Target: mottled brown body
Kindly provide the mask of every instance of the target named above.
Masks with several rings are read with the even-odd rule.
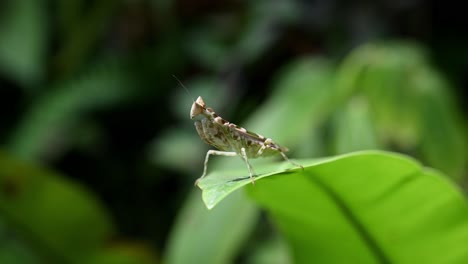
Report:
[[[276,144],[272,139],[263,137],[263,136],[249,131],[239,126],[225,120],[219,116],[210,108],[206,107],[202,97],[198,97],[192,106],[190,114],[191,119],[201,116],[201,120],[194,121],[197,132],[202,140],[206,143],[216,148],[221,151],[209,150],[205,159],[205,165],[203,175],[197,180],[195,184],[206,175],[207,166],[208,160],[210,155],[235,156],[240,156],[246,163],[253,184],[254,182],[253,177],[252,168],[248,160],[253,158],[264,157],[279,154],[286,160],[299,167],[303,167],[291,161],[290,161],[284,153],[287,149]]]

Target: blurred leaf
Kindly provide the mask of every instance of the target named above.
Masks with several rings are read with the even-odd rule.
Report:
[[[419,262],[430,263],[464,263],[468,261],[468,253],[461,245],[468,244],[468,204],[460,192],[441,175],[429,169],[424,169],[416,162],[403,156],[385,152],[365,151],[326,159],[316,162],[304,160],[305,169],[285,172],[281,170],[258,176],[255,185],[250,185],[248,179],[234,183],[221,177],[227,171],[219,171],[212,173],[199,183],[203,189],[205,202],[216,201],[224,196],[226,190],[232,191],[246,185],[251,196],[269,212],[290,243],[295,263],[307,263],[311,261],[322,263],[411,263]]]
[[[267,240],[260,244],[255,244],[254,252],[248,259],[247,263],[256,264],[289,264],[293,263],[291,257],[289,253],[289,248],[287,242],[282,238],[277,235],[272,236],[274,237],[268,237]]]
[[[235,194],[226,199],[223,207],[219,207],[208,212],[198,198],[199,192],[192,192],[187,201],[184,208],[181,210],[176,223],[169,240],[164,263],[172,264],[199,263],[232,263],[238,251],[241,247],[247,236],[252,230],[258,216],[258,212],[254,206],[246,200],[245,196],[241,193]]]
[[[189,35],[189,41],[187,41],[187,49],[198,62],[204,66],[213,69],[218,69],[223,67],[227,63],[233,63],[248,64],[256,61],[274,44],[276,39],[281,36],[283,27],[294,22],[297,18],[300,11],[299,4],[293,1],[283,0],[276,1],[254,1],[248,2],[247,9],[247,13],[242,21],[233,14],[225,14],[211,17],[209,21],[195,28]]]
[[[298,2],[286,0],[278,0],[276,1],[252,1],[248,2],[249,6],[245,28],[243,32],[241,32],[240,37],[233,52],[233,57],[246,63],[254,63],[273,45],[282,32],[282,28],[289,24],[295,23],[300,14],[300,8]]]
[[[56,0],[58,22],[57,25],[59,28],[60,33],[62,37],[66,36],[67,32],[72,32],[73,28],[77,25],[81,18],[83,11],[85,3],[81,0]]]
[[[103,250],[88,262],[86,263],[95,264],[153,264],[157,263],[156,258],[153,254],[150,249],[143,245],[126,243],[114,245]]]
[[[421,119],[420,123],[422,147],[422,152],[427,162],[436,168],[441,170],[458,180],[463,176],[467,163],[466,142],[464,142],[462,128],[457,122],[456,114],[450,109],[443,95],[438,91],[434,91],[421,95],[420,108]]]
[[[307,138],[309,129],[316,127],[338,106],[341,101],[336,99],[340,97],[345,97],[345,93],[341,93],[333,89],[333,71],[329,62],[325,59],[306,57],[297,60],[286,66],[279,75],[274,85],[272,94],[262,107],[258,109],[245,125],[246,128],[255,132],[271,138],[280,144],[290,147],[300,144],[303,139]]]
[[[68,134],[79,122],[83,115],[94,109],[109,106],[128,99],[137,91],[130,88],[137,83],[136,76],[117,65],[113,65],[92,70],[85,76],[78,80],[65,81],[57,84],[55,89],[51,90],[36,100],[33,106],[28,110],[16,129],[12,134],[9,144],[10,151],[25,159],[33,159],[50,155],[62,148],[61,145],[67,142]]]
[[[218,32],[216,28],[211,28],[207,25],[203,25],[198,28],[192,29],[192,32],[189,33],[187,37],[188,41],[186,41],[186,48],[195,61],[200,64],[208,68],[215,69],[220,68],[227,59],[228,48],[224,46],[222,42],[223,34],[222,32]],[[209,23],[212,25],[216,25],[219,23]]]
[[[333,131],[334,135],[334,153],[340,154],[367,149],[376,149],[378,145],[376,137],[376,132],[371,118],[371,114],[365,99],[357,96],[347,103],[345,107],[337,111],[334,121],[334,127]]]
[[[58,176],[51,172],[34,167],[11,158],[2,153],[0,157],[0,216],[5,222],[8,227],[13,229],[38,252],[42,257],[55,263],[80,263],[79,260],[84,260],[90,256],[106,242],[114,232],[112,224],[103,207],[83,188]]]
[[[68,33],[63,38],[65,42],[63,46],[58,52],[55,58],[55,67],[59,74],[65,76],[69,75],[79,68],[92,52],[94,47],[99,39],[105,31],[113,17],[119,5],[119,1],[101,0],[98,0],[90,2],[91,7],[83,14],[79,17],[79,21],[75,21],[65,33]],[[61,17],[63,22],[72,22],[70,21],[65,21],[63,17]],[[66,12],[62,5],[61,11]]]
[[[32,264],[41,263],[39,256],[32,251],[26,244],[15,236],[14,232],[12,232],[4,222],[0,214],[0,263],[5,264],[15,264],[19,263],[24,264]]]
[[[338,73],[338,85],[354,87],[355,91],[366,96],[375,126],[380,145],[389,147],[397,145],[399,149],[413,154],[417,149],[422,155],[422,159],[428,161],[431,166],[442,170],[452,177],[457,178],[463,175],[464,168],[466,164],[466,144],[463,140],[463,126],[456,117],[460,115],[456,110],[455,101],[450,95],[450,88],[443,76],[434,69],[429,64],[425,50],[421,47],[409,42],[388,42],[390,43],[372,44],[364,45],[354,50],[343,62]]]
[[[29,0],[16,0],[1,4],[8,9],[1,12],[6,16],[0,18],[0,70],[7,74],[11,75],[14,80],[24,85],[25,88],[32,88],[37,87],[36,83],[42,80],[44,74],[47,38],[48,34],[47,29],[47,22],[46,6],[43,1]]]
[[[190,132],[185,129],[181,129],[177,130],[173,129],[168,129],[168,130],[156,138],[150,149],[149,158],[153,160],[157,164],[176,170],[188,172],[192,172],[193,168],[198,166],[200,156],[203,156],[203,152],[207,150],[196,133]]]
[[[402,43],[391,43],[384,45],[365,45],[353,51],[353,56],[362,63],[367,63],[366,71],[361,76],[361,83],[356,84],[360,89],[368,95],[369,104],[372,110],[379,133],[380,137],[384,143],[395,140],[404,148],[408,148],[416,145],[419,139],[418,116],[417,94],[417,89],[411,86],[410,78],[416,73],[418,69],[427,65],[422,48],[415,45]]]

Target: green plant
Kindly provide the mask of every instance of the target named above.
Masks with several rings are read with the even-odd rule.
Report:
[[[295,263],[466,263],[468,259],[468,250],[459,246],[468,244],[468,203],[458,189],[441,174],[431,169],[422,167],[414,160],[404,156],[385,152],[366,151],[318,160],[302,160],[305,169],[284,170],[286,163],[278,169],[272,170],[277,164],[269,164],[257,167],[261,172],[253,186],[242,170],[219,170],[202,179],[199,184],[203,191],[203,199],[207,207],[211,209],[230,193],[247,185],[248,193],[256,203],[267,211],[288,242]],[[245,178],[237,181],[236,176]]]

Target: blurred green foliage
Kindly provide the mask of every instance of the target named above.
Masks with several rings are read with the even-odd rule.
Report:
[[[462,7],[419,2],[406,4],[356,1],[345,4],[334,1],[210,1],[8,0],[0,3],[0,263],[182,263],[193,262],[216,263],[272,263],[273,256],[290,262],[289,247],[275,227],[242,192],[233,193],[211,212],[206,210],[192,184],[201,171],[206,147],[199,139],[188,116],[192,97],[202,95],[206,102],[225,118],[271,138],[291,149],[291,158],[313,158],[365,149],[384,149],[408,154],[441,171],[464,189],[467,181],[467,126],[463,87],[466,83],[467,40],[462,38],[457,30],[466,28],[454,22]],[[244,166],[240,160],[214,158],[209,166],[212,171]],[[179,77],[190,90],[191,96],[178,86],[173,74]]]
[[[10,225],[28,241],[31,247],[37,247],[41,255],[53,262],[79,262],[93,254],[97,247],[102,245],[113,233],[112,224],[104,209],[93,200],[91,195],[70,183],[65,181],[62,177],[16,161],[9,158],[2,154],[0,158],[0,187],[2,191],[0,198],[0,210],[2,214],[2,220],[6,226]]]

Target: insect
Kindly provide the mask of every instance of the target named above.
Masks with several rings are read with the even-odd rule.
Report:
[[[277,144],[270,138],[266,138],[261,135],[251,132],[242,127],[227,121],[215,113],[212,108],[208,108],[200,95],[193,103],[190,112],[190,119],[201,118],[194,123],[197,132],[201,139],[206,143],[218,149],[219,150],[209,150],[206,154],[203,173],[201,177],[196,180],[195,185],[206,175],[208,162],[211,155],[228,156],[240,156],[246,164],[252,184],[254,184],[254,176],[253,169],[248,159],[271,156],[279,153],[284,159],[295,166],[303,168],[302,166],[288,159],[285,153],[288,149]]]

